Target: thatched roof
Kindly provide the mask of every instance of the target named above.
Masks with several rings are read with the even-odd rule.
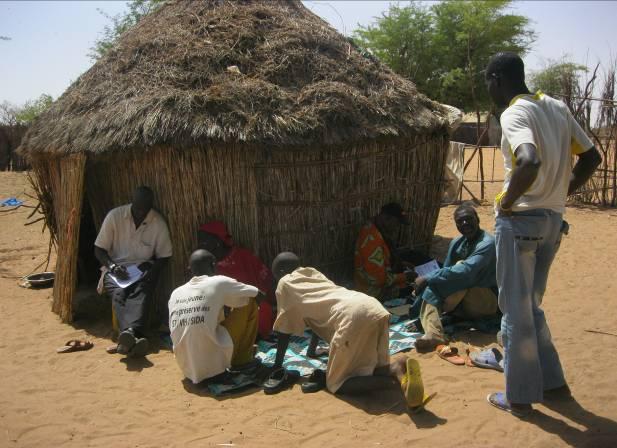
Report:
[[[275,145],[336,144],[346,141],[387,136],[404,136],[440,131],[444,128],[446,114],[439,104],[418,93],[413,83],[400,77],[370,56],[362,55],[350,41],[304,7],[299,0],[276,1],[272,0],[207,0],[169,2],[123,35],[115,47],[84,74],[32,125],[22,144],[25,152],[100,152],[165,144],[187,147],[208,141],[240,141]]]

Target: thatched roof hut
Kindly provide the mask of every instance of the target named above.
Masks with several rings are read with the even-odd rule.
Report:
[[[123,35],[116,46],[83,75],[32,125],[21,145],[33,163],[36,184],[58,244],[54,309],[65,320],[71,320],[72,296],[76,288],[78,253],[90,254],[93,240],[83,233],[95,234],[108,210],[129,201],[133,187],[147,183],[156,191],[156,206],[168,219],[175,253],[160,292],[164,295],[183,280],[187,257],[196,244],[196,227],[210,217],[226,220],[237,242],[252,249],[268,262],[282,249],[296,250],[306,262],[338,278],[351,272],[354,242],[359,226],[386,201],[397,200],[410,210],[411,225],[400,241],[417,245],[429,244],[436,221],[440,200],[443,166],[448,142],[446,109],[417,92],[414,84],[402,78],[371,57],[363,54],[349,41],[297,1],[238,1],[211,0],[169,2]]]

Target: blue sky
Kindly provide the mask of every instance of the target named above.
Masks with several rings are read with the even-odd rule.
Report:
[[[82,73],[93,64],[88,56],[89,49],[108,21],[97,9],[112,15],[122,12],[125,8],[125,1],[1,1],[0,6],[0,36],[11,37],[10,41],[0,40],[0,102],[7,101],[18,105],[43,93],[50,93],[55,99]],[[512,11],[530,18],[539,37],[525,60],[528,69],[538,69],[550,59],[558,59],[567,53],[574,61],[591,66],[598,62],[607,64],[617,56],[617,42],[614,36],[614,23],[617,16],[617,1],[521,1],[514,3]],[[350,34],[358,24],[367,25],[389,8],[390,1],[304,1],[305,5],[343,33]],[[402,6],[408,2],[397,2]]]

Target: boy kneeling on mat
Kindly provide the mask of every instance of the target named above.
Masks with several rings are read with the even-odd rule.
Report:
[[[175,357],[184,375],[195,384],[223,373],[230,367],[238,369],[248,366],[253,359],[253,346],[257,332],[258,315],[256,306],[254,312],[246,314],[246,319],[242,322],[235,319],[230,322],[224,316],[224,307],[236,308],[247,306],[254,299],[260,300],[265,297],[256,287],[241,283],[229,277],[215,274],[216,266],[216,258],[209,252],[200,248],[190,256],[190,268],[193,275],[190,281],[174,290],[169,301],[169,316],[171,335]]]
[[[272,266],[273,275],[278,282],[276,292],[278,315],[273,327],[278,334],[278,343],[273,375],[281,371],[284,358],[289,342],[290,334],[302,336],[307,325],[315,334],[308,351],[314,351],[318,337],[328,342],[330,346],[326,373],[316,370],[303,386],[303,392],[314,392],[326,386],[331,393],[350,394],[390,387],[395,379],[402,389],[409,407],[418,407],[424,403],[424,393],[417,360],[403,358],[390,363],[389,348],[389,314],[379,301],[365,294],[338,286],[314,268],[301,267],[299,258],[291,252],[283,252],[276,257]],[[268,380],[265,385],[265,390],[276,389],[281,380]]]

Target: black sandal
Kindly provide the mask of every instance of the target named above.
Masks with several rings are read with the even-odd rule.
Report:
[[[315,369],[309,377],[306,382],[301,385],[302,393],[314,393],[324,389],[326,386],[326,371],[319,369]]]
[[[136,343],[136,339],[134,335],[131,331],[122,331],[118,337],[117,353],[124,355],[128,355],[128,353],[132,350]]]
[[[293,386],[298,380],[300,376],[298,371],[292,370],[288,371],[281,367],[272,372],[263,385],[264,394],[275,394]]]

